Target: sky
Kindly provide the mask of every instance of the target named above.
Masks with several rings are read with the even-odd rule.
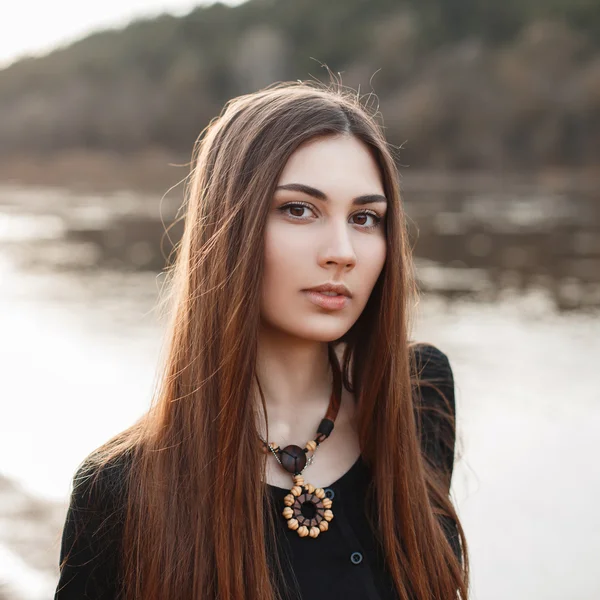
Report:
[[[178,15],[186,14],[196,6],[202,4],[211,4],[212,0],[102,0],[102,2],[92,2],[69,0],[13,0],[8,7],[3,9],[0,21],[0,68],[5,67],[24,55],[44,55],[56,47],[67,44],[85,36],[98,29],[122,27],[137,18],[150,17],[166,12]],[[244,0],[221,0],[230,5],[240,4]]]

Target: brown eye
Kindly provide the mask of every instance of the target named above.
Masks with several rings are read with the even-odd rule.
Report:
[[[308,204],[300,202],[296,202],[292,203],[289,203],[281,206],[277,209],[282,213],[295,219],[303,220],[310,216],[306,213],[309,211],[313,211],[312,207]]]
[[[372,229],[377,227],[381,224],[382,220],[381,216],[374,212],[368,211],[362,211],[364,212],[356,213],[352,218],[357,218],[368,219],[370,216],[373,220],[373,224],[370,225],[365,222],[355,223],[366,229]]]
[[[290,210],[290,214],[291,214],[296,217],[302,217],[304,212],[305,208],[304,206],[296,205],[292,205],[294,206],[289,206],[288,209]]]

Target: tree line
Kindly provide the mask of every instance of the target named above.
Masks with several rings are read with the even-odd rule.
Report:
[[[40,58],[25,58],[0,71],[0,155],[36,155],[80,148],[113,150],[124,153],[157,147],[188,155],[197,135],[230,97],[261,88],[275,81],[313,78],[329,80],[324,65],[341,75],[342,82],[365,93],[375,92],[389,141],[399,148],[399,160],[414,167],[458,169],[486,168],[515,170],[600,164],[600,3],[594,0],[378,0],[251,0],[234,8],[219,3],[199,7],[182,17],[167,15],[136,21],[123,29],[101,31]]]

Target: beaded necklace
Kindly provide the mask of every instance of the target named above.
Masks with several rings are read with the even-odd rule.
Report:
[[[331,345],[328,345],[328,351],[329,361],[332,367],[333,383],[330,399],[326,414],[319,426],[315,438],[307,442],[304,448],[294,445],[288,445],[282,449],[273,442],[269,443],[261,437],[264,452],[273,454],[280,465],[288,472],[292,474],[293,486],[285,497],[283,502],[285,507],[281,513],[287,521],[288,528],[296,531],[300,537],[317,538],[320,533],[328,530],[329,522],[333,519],[332,500],[326,497],[325,491],[321,488],[316,488],[311,484],[305,482],[302,473],[313,462],[315,453],[320,444],[331,434],[341,404],[342,376],[336,354]],[[260,394],[264,397],[260,383],[257,378]]]

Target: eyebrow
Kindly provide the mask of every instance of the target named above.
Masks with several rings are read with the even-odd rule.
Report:
[[[304,184],[296,183],[292,183],[288,184],[282,185],[276,187],[275,191],[280,190],[287,190],[300,192],[308,195],[320,200],[327,201],[328,199],[327,195],[323,192],[313,187]],[[362,205],[371,203],[382,202],[387,204],[387,198],[380,194],[365,194],[357,197],[353,199],[353,205]]]

